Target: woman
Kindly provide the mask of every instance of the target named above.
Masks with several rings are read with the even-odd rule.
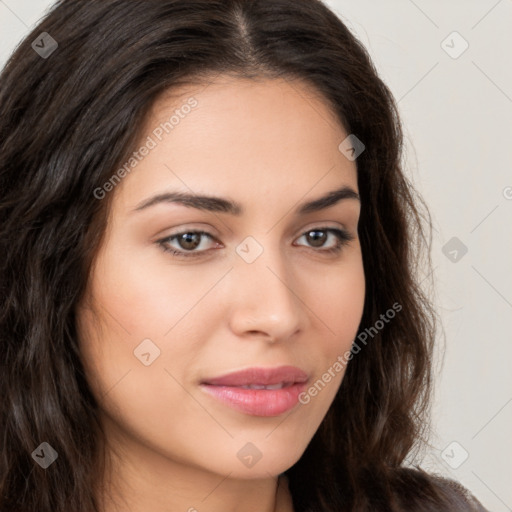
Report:
[[[425,239],[419,200],[400,168],[401,127],[392,95],[377,75],[365,49],[326,6],[315,0],[61,0],[17,49],[3,71],[0,87],[1,344],[4,366],[0,382],[2,441],[0,477],[1,511],[220,511],[444,511],[485,510],[462,486],[405,464],[406,456],[426,441],[436,314],[417,284],[414,263]]]

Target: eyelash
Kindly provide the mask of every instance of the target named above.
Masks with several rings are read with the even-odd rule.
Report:
[[[216,240],[210,233],[200,230],[187,230],[171,235],[155,242],[161,247],[164,252],[169,253],[178,258],[191,258],[203,256],[208,250],[196,251],[183,251],[170,248],[165,244],[185,234],[195,234],[204,235],[212,240]],[[310,233],[319,231],[331,233],[335,235],[337,239],[336,246],[328,249],[318,249],[316,252],[328,254],[339,254],[345,246],[355,238],[354,236],[347,231],[337,228],[322,227],[318,228],[314,228],[302,233],[301,237]]]

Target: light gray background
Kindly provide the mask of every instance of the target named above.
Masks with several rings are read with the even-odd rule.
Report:
[[[433,422],[436,432],[422,464],[426,469],[444,474],[463,483],[493,512],[512,511],[512,271],[512,30],[512,0],[385,0],[331,0],[327,2],[368,49],[380,74],[398,101],[405,129],[407,168],[414,183],[428,203],[434,222],[433,264],[436,287],[435,301],[445,329],[445,341],[440,338],[440,346],[445,346],[444,364],[438,366]],[[0,0],[0,66],[4,63],[19,42],[38,21],[52,2],[48,0]],[[454,236],[469,249],[464,256],[460,251],[444,256],[443,247]],[[470,47],[457,58],[450,57],[463,48],[464,41],[451,33],[458,32]]]

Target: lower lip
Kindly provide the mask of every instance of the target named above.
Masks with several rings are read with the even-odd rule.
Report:
[[[270,390],[245,389],[240,387],[220,386],[201,384],[202,389],[214,397],[230,406],[247,414],[257,416],[268,417],[277,416],[292,409],[298,402],[299,395],[306,389],[306,383],[296,383],[294,385],[280,389]]]

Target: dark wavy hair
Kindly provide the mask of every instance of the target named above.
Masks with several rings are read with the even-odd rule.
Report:
[[[300,460],[286,471],[296,512],[463,510],[436,477],[406,463],[406,457],[428,441],[432,376],[432,352],[438,320],[432,304],[418,283],[418,261],[430,267],[431,221],[424,204],[401,169],[403,138],[396,104],[390,91],[379,77],[366,50],[335,14],[319,0],[59,0],[13,53],[0,76],[0,347],[3,367],[0,377],[0,510],[5,511],[71,512],[100,510],[93,491],[102,477],[101,429],[98,405],[85,377],[78,346],[75,310],[85,291],[96,250],[102,239],[113,194],[100,201],[93,194],[132,153],[149,110],[161,94],[181,84],[207,82],[220,73],[249,79],[276,78],[306,82],[323,97],[347,132],[356,135],[367,147],[357,160],[358,183],[362,206],[359,229],[366,283],[366,296],[360,332],[376,323],[391,305],[398,302],[403,309],[351,360],[334,402]],[[45,440],[58,452],[58,463],[46,471],[36,464],[30,454]],[[43,59],[31,44],[47,31],[59,46]]]

